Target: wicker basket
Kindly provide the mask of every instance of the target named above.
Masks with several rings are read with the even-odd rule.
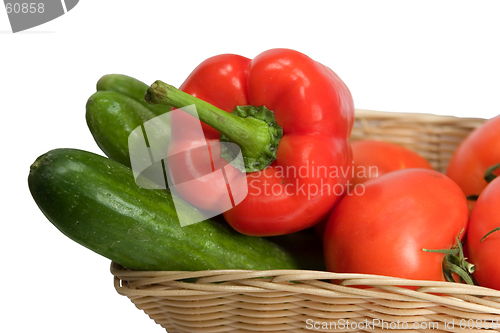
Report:
[[[418,281],[362,274],[340,274],[327,272],[282,270],[266,271],[221,270],[186,272],[153,272],[131,271],[112,263],[111,269],[116,290],[130,300],[170,333],[247,332],[381,332],[385,330],[420,332],[500,332],[500,292],[486,288],[446,282]],[[371,138],[403,144],[427,158],[438,171],[444,172],[452,153],[468,133],[482,123],[484,119],[470,119],[422,114],[406,114],[356,110],[356,121],[351,139]],[[340,284],[329,283],[330,279],[340,280]],[[366,285],[367,289],[356,288],[352,285]],[[415,286],[419,288],[406,288],[401,286]]]

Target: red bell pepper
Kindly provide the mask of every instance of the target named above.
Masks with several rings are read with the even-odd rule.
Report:
[[[323,219],[347,190],[352,171],[352,156],[349,140],[354,118],[354,107],[350,92],[342,80],[329,68],[296,51],[285,49],[272,49],[262,53],[252,60],[238,55],[227,54],[215,56],[204,61],[194,70],[178,90],[160,81],[155,81],[146,94],[145,99],[152,104],[165,104],[180,108],[195,103],[207,142],[223,139],[235,143],[241,148],[247,172],[248,194],[244,200],[223,214],[227,222],[235,229],[243,234],[261,236],[281,235],[298,231],[312,226]],[[212,194],[202,191],[189,193],[185,199],[196,206],[216,203],[218,188]],[[196,172],[196,159],[185,161],[183,172]],[[183,150],[199,144],[183,142]],[[241,109],[237,113],[236,106],[256,106]],[[261,110],[264,105],[268,110]]]

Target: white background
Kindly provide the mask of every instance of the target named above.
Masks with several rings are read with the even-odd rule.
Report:
[[[399,112],[423,112],[447,115],[490,118],[500,113],[500,26],[498,1],[253,1],[156,1],[82,0],[74,9],[58,19],[24,32],[12,34],[5,11],[0,8],[0,58],[1,176],[1,239],[0,284],[3,309],[0,315],[0,331],[9,332],[127,332],[165,332],[162,328],[114,290],[108,260],[72,242],[55,229],[37,208],[28,191],[27,180],[30,164],[40,155],[54,148],[77,148],[100,153],[85,123],[85,102],[95,90],[95,83],[103,74],[114,73],[128,74],[149,84],[158,78],[178,87],[194,67],[207,57],[222,53],[236,53],[251,58],[269,48],[284,47],[298,50],[332,68],[350,87],[357,108]]]

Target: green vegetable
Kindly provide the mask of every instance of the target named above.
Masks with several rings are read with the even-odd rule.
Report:
[[[125,75],[117,74],[110,74],[102,76],[97,84],[97,92],[92,95],[88,100],[86,106],[86,116],[87,124],[96,142],[101,149],[108,157],[125,165],[130,167],[131,165],[128,141],[129,136],[133,130],[159,115],[166,113],[171,109],[170,106],[160,105],[151,105],[145,102],[144,96],[149,86],[142,82],[136,79]],[[169,136],[170,130],[169,126],[165,126],[165,130]]]
[[[127,166],[131,167],[128,139],[132,131],[147,121],[155,117],[154,113],[129,97],[113,91],[98,91],[89,98],[86,105],[86,116],[87,124],[96,142],[103,152],[110,158]],[[170,132],[170,128],[165,128],[166,131]]]
[[[113,91],[129,97],[133,99],[152,111],[156,116],[164,113],[170,111],[170,106],[162,105],[152,105],[146,102],[144,98],[145,94],[149,87],[148,85],[132,77],[121,74],[107,74],[100,78],[96,85],[97,91]]]
[[[55,149],[41,156],[31,166],[28,182],[32,196],[45,216],[64,234],[78,243],[126,267],[136,270],[186,270],[191,271],[213,269],[298,269],[302,268],[288,251],[268,239],[242,235],[231,228],[224,221],[208,220],[183,227],[178,223],[178,216],[188,219],[198,218],[200,213],[190,205],[176,211],[169,190],[149,190],[138,187],[135,183],[131,169],[110,159],[91,153],[74,149]]]

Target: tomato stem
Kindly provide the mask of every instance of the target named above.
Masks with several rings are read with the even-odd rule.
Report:
[[[467,261],[464,255],[463,251],[463,247],[461,242],[460,237],[464,230],[462,230],[456,238],[456,245],[450,249],[438,249],[436,250],[422,249],[422,251],[436,253],[440,253],[445,254],[442,263],[443,270],[443,274],[445,278],[448,282],[456,282],[453,277],[452,273],[459,275],[460,279],[468,284],[474,284],[474,281],[470,275],[475,271],[475,266]]]
[[[489,167],[486,171],[484,177],[485,180],[489,183],[499,176],[497,176],[493,173],[499,169],[500,169],[500,163],[499,163]]]
[[[500,163],[499,163],[489,167],[486,171],[484,175],[484,178],[487,182],[488,183],[492,182],[494,179],[498,177],[498,176],[493,173],[499,169],[500,169]],[[479,195],[473,194],[466,197],[468,199],[466,200],[477,201],[479,197]]]
[[[479,196],[477,195],[470,195],[465,198],[468,200],[477,201]]]
[[[471,274],[475,271],[475,265],[472,264],[466,261],[466,258],[461,258],[458,256],[452,255],[448,255],[446,259],[450,263],[459,267],[465,271]]]
[[[467,271],[458,264],[454,263],[459,258],[452,256],[446,256],[444,261],[443,262],[443,272],[445,277],[447,281],[452,282],[456,282],[453,278],[451,274],[451,272],[455,273],[460,276],[461,279],[468,284],[469,284],[473,285],[474,283],[472,279],[469,274],[471,273]]]
[[[422,249],[422,251],[427,252],[436,253],[440,253],[448,255],[457,255],[459,251],[458,248],[453,248],[451,249],[442,249],[434,250],[426,249]]]
[[[481,238],[480,243],[484,241],[484,239],[490,235],[495,232],[500,231],[500,226],[490,231]]]
[[[459,259],[462,261],[466,260],[465,259],[465,255],[464,257],[462,242],[461,244],[460,237],[461,235],[464,230],[463,228],[462,230],[456,238],[457,245],[459,252],[458,250]]]

